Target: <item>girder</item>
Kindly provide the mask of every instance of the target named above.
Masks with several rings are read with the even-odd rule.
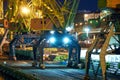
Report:
[[[70,26],[73,22],[77,9],[79,2],[79,0],[61,0],[63,1],[57,0],[30,0],[8,0],[8,8],[6,10],[5,16],[8,20],[8,21],[12,22],[19,23],[19,26],[17,25],[15,26],[24,28],[23,26],[24,26],[27,28],[27,31],[30,31],[30,20],[34,18],[43,18],[41,19],[45,20],[43,19],[47,17],[50,18],[53,23],[57,28],[61,27],[63,30],[66,26]],[[21,7],[25,7],[23,6],[31,8],[30,9],[30,14],[25,15],[20,12]],[[25,24],[23,25],[22,24],[23,22]],[[56,22],[57,20],[57,24]]]
[[[93,66],[91,58],[91,55],[95,53],[99,55],[100,59],[100,61],[98,67],[102,66],[101,67],[102,71],[102,76],[103,78],[101,79],[105,80],[107,79],[106,76],[107,78],[106,73],[106,61],[105,57],[108,53],[112,53],[116,54],[119,53],[119,48],[115,49],[115,51],[111,51],[107,52],[109,51],[107,50],[109,46],[109,44],[111,37],[118,36],[118,39],[115,38],[115,39],[119,44],[119,34],[120,30],[119,29],[119,25],[116,25],[116,23],[120,24],[118,23],[119,21],[119,17],[116,17],[116,19],[114,15],[114,19],[112,15],[115,13],[112,13],[106,16],[103,17],[106,19],[106,23],[108,23],[103,25],[102,23],[101,28],[102,28],[100,32],[97,36],[90,48],[87,50],[86,55],[86,73],[85,80],[88,80],[89,78],[89,74],[90,64]],[[96,79],[98,73],[96,71],[95,78]],[[93,73],[95,73],[96,70],[93,69]],[[99,20],[102,20],[103,16],[102,18]],[[100,50],[100,52],[97,51]],[[94,52],[92,51],[95,50]],[[110,11],[112,11],[111,9]]]
[[[80,65],[80,56],[81,48],[78,42],[79,41],[75,41],[77,40],[72,36],[68,34],[56,32],[54,36],[55,38],[56,36],[57,40],[55,44],[50,43],[50,41],[48,44],[48,38],[49,40],[50,36],[53,36],[51,34],[47,33],[46,33],[42,35],[41,36],[39,39],[39,41],[35,42],[37,43],[33,45],[34,59],[34,61],[33,66],[37,66],[36,54],[38,50],[39,52],[40,58],[39,63],[40,61],[39,66],[40,68],[44,68],[46,66],[42,66],[44,65],[43,62],[43,58],[44,50],[43,52],[44,48],[48,47],[47,48],[55,47],[56,48],[68,48],[69,49],[68,58],[68,62],[67,66],[70,67],[72,67],[77,68],[78,66],[79,63]],[[71,43],[65,44],[63,43],[61,39],[64,37],[62,36],[64,36],[67,35],[71,41]],[[74,48],[75,52],[73,54],[73,50]]]

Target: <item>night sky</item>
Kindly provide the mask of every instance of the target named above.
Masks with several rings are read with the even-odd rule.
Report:
[[[89,10],[89,11],[95,11],[98,10],[97,6],[98,6],[98,0],[80,0],[79,7],[78,7],[78,10],[80,10],[80,11]],[[64,0],[58,0],[58,1],[64,2]],[[56,0],[57,1],[57,0]]]
[[[79,6],[78,10],[82,10],[83,11],[84,10],[95,11],[99,8],[97,8],[97,4],[98,0],[80,0]]]

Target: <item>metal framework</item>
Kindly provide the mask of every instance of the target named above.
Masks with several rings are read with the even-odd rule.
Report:
[[[27,32],[31,31],[30,24],[30,20],[34,18],[40,18],[44,21],[45,18],[49,18],[55,25],[55,26],[58,30],[60,28],[62,32],[63,33],[58,33],[60,32],[56,31],[58,36],[68,35],[69,36],[71,41],[72,41],[72,44],[67,45],[61,44],[60,46],[65,48],[65,47],[69,48],[69,55],[68,62],[68,66],[73,66],[74,64],[74,60],[75,60],[75,65],[80,63],[80,51],[81,49],[79,45],[77,40],[71,35],[64,33],[65,27],[70,26],[74,23],[73,22],[76,12],[79,2],[79,0],[61,0],[63,1],[57,0],[18,0],[8,0],[8,5],[4,12],[5,15],[4,16],[11,24],[10,28],[11,27],[13,27],[14,30],[16,26],[17,27],[17,31],[20,31],[20,29],[24,30],[20,32]],[[107,79],[106,78],[106,69],[105,56],[107,53],[107,47],[108,47],[111,36],[113,36],[114,32],[113,30],[115,29],[117,33],[118,31],[119,33],[120,29],[119,26],[116,26],[117,21],[119,23],[118,19],[116,19],[114,23],[113,21],[111,26],[111,23],[102,29],[100,34],[98,34],[96,39],[92,45],[88,50],[86,54],[86,75],[85,79],[87,78],[88,80],[90,65],[91,62],[92,64],[91,55],[92,54],[94,54],[93,52],[94,48],[96,50],[95,54],[96,54],[98,49],[101,49],[101,52],[99,53],[100,57],[100,64],[99,62],[98,67],[95,71],[95,69],[93,65],[93,70],[96,78],[98,71],[98,70],[101,65],[103,80]],[[37,65],[36,60],[36,54],[37,50],[39,50],[40,56],[40,61],[39,67],[44,68],[43,63],[43,48],[48,47],[60,47],[57,45],[58,46],[51,45],[47,45],[46,40],[47,40],[49,35],[51,35],[46,31],[43,32],[43,33],[39,35],[41,37],[34,37],[32,34],[32,37],[27,37],[30,34],[20,35],[18,35],[11,41],[10,46],[10,55],[13,57],[15,57],[15,48],[17,45],[24,44],[29,45],[30,42],[31,43],[30,46],[33,46],[34,60],[33,66],[35,66]],[[29,7],[31,12],[31,14],[27,15],[20,12],[21,7],[23,7],[24,6]],[[71,60],[73,52],[72,54],[72,52],[73,48],[76,51],[74,55],[76,59]],[[31,39],[29,43],[20,40],[23,38]],[[2,7],[0,7],[0,11],[2,11]],[[120,37],[118,34],[118,38],[120,39]],[[0,0],[0,2],[2,1],[4,0]],[[36,41],[35,42],[35,43],[32,42]],[[28,35],[26,36],[24,35]],[[120,41],[119,39],[118,41]],[[60,41],[59,43],[61,43]],[[43,25],[44,27],[44,24]]]
[[[41,35],[41,37],[40,37],[38,42],[37,40],[33,47],[34,59],[34,61],[33,66],[37,66],[37,59],[36,58],[37,56],[36,55],[38,51],[40,56],[39,67],[41,68],[45,68],[45,66],[43,62],[43,58],[44,50],[43,52],[44,48],[49,48],[53,47],[58,48],[68,48],[69,51],[68,56],[68,62],[67,66],[69,67],[73,67],[76,68],[80,66],[78,66],[80,63],[80,54],[81,48],[78,42],[75,38],[74,36],[73,38],[73,36],[66,33],[61,33],[57,31],[56,31],[54,35],[55,38],[56,36],[57,40],[55,44],[48,43],[48,41],[50,37],[50,36],[54,36],[52,35],[48,32],[44,33],[46,34]],[[69,37],[70,41],[70,43],[66,44],[64,44],[63,40],[64,36],[65,36]],[[75,52],[72,51],[75,50]]]
[[[74,18],[76,13],[79,2],[79,0],[51,0],[53,1],[49,0],[20,0],[7,0],[9,1],[4,0],[3,3],[3,4],[7,6],[8,7],[3,7],[4,9],[4,15],[5,13],[4,17],[8,20],[11,25],[10,24],[9,29],[13,28],[12,30],[14,31],[13,29],[16,29],[17,32],[26,32],[31,31],[30,25],[31,23],[31,19],[37,18],[41,19],[40,18],[44,21],[45,18],[49,18],[54,24],[57,28],[62,28],[62,29],[68,26],[71,26],[73,23]],[[25,11],[27,7],[29,9],[28,12],[23,12],[22,9],[26,6]],[[22,29],[22,31],[19,30]],[[43,25],[44,27],[44,24]]]
[[[117,49],[115,47],[113,52],[112,50],[110,51],[107,50],[110,45],[109,44],[111,36],[112,38],[115,34],[118,38],[118,41],[115,37],[115,40],[119,43],[120,43],[119,40],[119,34],[116,35],[116,33],[120,32],[120,28],[119,30],[120,25],[119,18],[117,17],[113,19],[111,18],[114,16],[111,16],[115,13],[113,13],[109,15],[104,17],[104,19],[106,19],[108,24],[107,24],[104,28],[102,24],[102,29],[98,35],[97,36],[90,48],[87,50],[86,55],[86,75],[84,79],[87,80],[89,80],[89,73],[90,65],[92,66],[94,77],[94,79],[97,79],[98,72],[100,68],[99,68],[101,65],[102,73],[102,79],[105,80],[107,79],[106,72],[106,63],[105,56],[108,54],[115,54],[119,53],[119,49],[120,45]],[[97,68],[94,67],[97,67],[93,65],[93,60],[92,62],[91,55],[93,54],[98,54],[100,58],[100,62],[98,63]],[[98,50],[101,50],[99,53]],[[95,52],[93,51],[94,49],[95,51]],[[115,24],[118,23],[117,25]],[[115,29],[115,33],[114,31]],[[108,19],[109,18],[111,19]]]
[[[78,67],[78,65],[80,62],[80,51],[81,49],[79,44],[75,37],[74,37],[68,33],[66,33],[65,28],[72,25],[73,23],[74,18],[76,13],[78,4],[79,4],[79,0],[62,0],[64,1],[56,0],[26,0],[21,0],[23,1],[16,0],[15,2],[10,0],[10,3],[13,7],[12,3],[16,4],[20,4],[29,6],[31,9],[32,13],[26,17],[22,15],[22,14],[17,13],[20,7],[16,5],[16,7],[14,6],[18,10],[14,11],[15,15],[17,15],[19,14],[20,20],[20,24],[19,21],[18,16],[17,16],[13,19],[13,15],[9,17],[10,13],[11,12],[7,12],[6,14],[11,22],[11,19],[15,20],[16,22],[14,24],[17,22],[21,27],[24,22],[25,25],[23,26],[29,26],[29,22],[30,19],[38,18],[38,17],[42,19],[43,23],[47,17],[48,18],[53,22],[54,26],[55,24],[56,37],[60,39],[65,35],[66,35],[71,38],[70,39],[72,43],[64,45],[62,42],[58,42],[59,45],[56,44],[56,46],[52,45],[47,45],[47,41],[50,34],[45,28],[43,32],[39,36],[39,38],[33,38],[33,36],[29,37],[24,36],[29,34],[22,35],[18,34],[10,43],[10,57],[11,55],[13,59],[16,59],[15,52],[15,48],[17,45],[24,44],[28,45],[30,43],[26,43],[24,40],[26,38],[27,38],[26,40],[32,39],[31,41],[31,45],[29,46],[33,46],[34,60],[33,66],[36,66],[37,64],[36,55],[37,51],[39,51],[40,59],[39,67],[44,68],[43,63],[43,49],[46,47],[58,47],[69,48],[68,66],[71,67]],[[73,54],[73,49],[75,49],[75,54]],[[74,55],[74,59],[73,60],[70,58],[73,58],[72,55],[72,54]],[[36,13],[38,13],[37,16],[36,18]],[[23,41],[24,42],[21,42],[21,38]],[[26,24],[26,20],[28,23],[28,24]],[[46,24],[44,23],[43,24],[43,26]],[[33,45],[32,42],[35,42]],[[58,31],[60,30],[61,32]]]

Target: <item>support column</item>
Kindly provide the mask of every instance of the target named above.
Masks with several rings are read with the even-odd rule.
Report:
[[[86,58],[86,62],[85,67],[86,71],[85,75],[84,80],[89,80],[89,72],[90,66],[91,54],[92,51],[95,47],[99,39],[97,38],[96,38],[92,45],[90,47],[87,51],[86,53],[86,57],[84,58]]]
[[[33,46],[33,60],[34,60],[32,64],[33,67],[37,66],[37,54],[36,56],[37,52],[37,47],[35,46]]]
[[[10,60],[18,60],[16,58],[15,51],[16,43],[18,39],[16,36],[10,43],[9,47],[10,51],[10,55],[9,53]]]
[[[68,57],[68,62],[67,67],[71,67],[72,65],[71,56],[72,58],[72,52],[73,48],[71,47],[69,47],[69,48],[68,52],[69,50]]]
[[[79,44],[77,46],[77,64],[80,64],[80,58],[81,48]]]
[[[40,65],[43,64],[43,48],[41,46],[39,49],[40,61],[39,59],[40,64],[39,62]]]
[[[100,62],[102,70],[102,74],[103,80],[106,80],[106,62],[105,58],[106,54],[106,51],[108,47],[111,36],[113,36],[114,32],[114,26],[112,24],[112,26],[109,33],[108,34],[106,39],[101,49],[100,56]]]
[[[40,57],[39,62],[39,67],[43,69],[45,68],[45,66],[43,62],[43,59],[44,49],[46,42],[44,38],[43,40],[41,40],[38,50],[39,50],[39,55],[40,55],[39,59]]]
[[[15,50],[15,45],[10,44],[10,52],[9,59],[12,60],[18,60],[16,59]]]

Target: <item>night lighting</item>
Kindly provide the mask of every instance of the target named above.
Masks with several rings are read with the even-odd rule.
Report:
[[[21,10],[22,13],[26,15],[30,13],[30,9],[27,7],[22,7]]]
[[[52,37],[49,39],[50,43],[55,43],[56,39],[53,37]]]
[[[66,36],[63,40],[64,43],[66,44],[70,42],[69,38],[67,37]]]

